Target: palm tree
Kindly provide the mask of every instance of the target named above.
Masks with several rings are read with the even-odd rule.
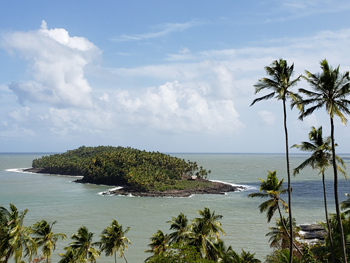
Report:
[[[240,263],[241,261],[241,259],[239,255],[233,250],[231,246],[230,246],[227,248],[224,242],[225,241],[219,240],[215,246],[218,252],[219,256],[218,262],[223,263]]]
[[[65,254],[61,253],[58,254],[63,258],[58,262],[61,263],[76,263],[77,261],[76,257],[75,252],[71,247],[65,247],[66,252]]]
[[[295,255],[290,256],[290,250],[284,249],[280,250],[278,250],[271,256],[267,256],[266,261],[264,262],[271,263],[286,263],[290,262],[295,263],[302,263],[305,261],[302,261],[294,256]],[[310,261],[306,262],[309,263],[310,263]]]
[[[198,218],[194,218],[192,223],[190,226],[190,232],[186,235],[187,243],[188,245],[196,247],[197,251],[201,254],[202,258],[213,260],[217,260],[220,253],[216,247],[220,241],[219,234],[220,231],[224,236],[225,234],[224,230],[221,227],[221,222],[217,221],[222,218],[222,215],[215,215],[215,211],[211,212],[209,208],[205,207],[203,211],[198,209],[198,213],[202,216]]]
[[[189,232],[189,228],[187,216],[182,213],[180,213],[177,218],[173,217],[172,216],[172,221],[167,221],[167,223],[171,223],[170,230],[174,230],[174,232],[170,233],[169,236],[169,242],[170,244],[175,243],[179,243],[184,241]]]
[[[199,218],[195,218],[194,221],[196,223],[202,223],[206,225],[209,229],[211,235],[215,235],[217,239],[218,237],[219,239],[219,231],[225,235],[225,233],[223,229],[221,227],[221,222],[217,221],[223,217],[224,216],[220,215],[215,215],[215,211],[211,213],[210,209],[206,207],[205,207],[203,211],[202,210],[198,210],[198,213],[203,217]]]
[[[288,206],[284,200],[280,196],[281,194],[285,194],[287,191],[283,186],[284,179],[278,181],[276,169],[274,172],[268,171],[267,179],[266,181],[260,178],[261,184],[258,192],[249,194],[248,197],[255,198],[255,197],[266,198],[271,198],[259,205],[260,213],[266,212],[267,222],[270,222],[277,209],[281,222],[284,223],[283,218],[281,211],[280,203],[284,209],[288,211]],[[289,233],[287,227],[288,226],[284,225],[285,230],[289,238],[291,237],[290,232]],[[303,254],[298,247],[294,243],[292,240],[292,245],[297,249],[300,254]],[[293,233],[293,226],[292,231]]]
[[[270,66],[265,67],[265,71],[270,78],[263,78],[255,85],[255,94],[265,89],[273,90],[272,92],[262,97],[256,99],[252,102],[251,106],[257,102],[262,100],[266,100],[274,97],[278,100],[282,100],[283,105],[284,123],[285,138],[286,160],[287,167],[288,185],[288,199],[289,215],[289,219],[292,220],[291,199],[290,171],[289,156],[288,136],[287,125],[286,102],[288,98],[294,100],[298,99],[298,95],[290,91],[290,87],[291,88],[296,85],[300,79],[301,75],[292,81],[291,78],[294,72],[294,64],[288,67],[287,61],[282,59],[278,60],[280,61],[275,60]],[[291,240],[290,245],[290,249],[291,255],[293,250],[292,245],[293,237],[292,228],[290,228],[290,236]]]
[[[270,247],[276,248],[279,249],[287,249],[289,246],[289,233],[285,230],[290,226],[289,219],[289,218],[282,217],[282,222],[281,220],[276,218],[276,225],[273,227],[268,227],[271,231],[266,234],[266,236],[269,236]],[[293,219],[293,231],[294,237],[300,236],[299,235],[300,228],[296,226],[296,223],[294,217]]]
[[[128,227],[124,232],[122,226],[118,224],[117,220],[112,220],[112,222],[110,226],[103,230],[100,236],[100,246],[101,252],[105,251],[106,256],[113,256],[114,253],[115,263],[116,263],[116,256],[117,250],[119,253],[119,257],[124,256],[125,261],[127,262],[126,258],[124,254],[124,249],[128,248],[127,244],[131,244],[130,240],[124,235],[129,231],[130,227]]]
[[[344,114],[350,114],[349,106],[350,100],[345,99],[350,93],[350,84],[349,71],[342,75],[339,71],[339,66],[335,69],[329,66],[327,60],[325,59],[320,62],[322,73],[313,74],[308,71],[305,71],[307,76],[304,77],[314,90],[312,92],[305,89],[299,89],[299,92],[306,95],[309,99],[302,99],[295,104],[303,107],[299,117],[302,121],[304,117],[308,116],[318,109],[325,107],[330,118],[331,130],[332,156],[332,163],[334,175],[334,191],[336,211],[339,224],[339,233],[340,233],[343,256],[343,262],[347,262],[344,236],[340,213],[338,193],[338,179],[336,161],[334,135],[334,115],[339,117],[342,123],[346,125],[347,120]],[[311,105],[306,111],[304,107]]]
[[[260,213],[267,212],[266,217],[267,215],[267,222],[270,222],[276,210],[278,211],[281,221],[283,217],[281,212],[280,205],[281,204],[283,209],[288,210],[288,206],[284,200],[280,198],[280,194],[285,194],[287,191],[283,186],[284,179],[278,181],[276,169],[274,172],[268,171],[267,179],[266,181],[260,178],[261,184],[258,192],[249,194],[248,197],[255,198],[255,197],[266,198],[271,198],[259,205]]]
[[[160,255],[161,254],[166,253],[166,252],[169,248],[169,235],[165,234],[160,230],[158,230],[156,234],[152,235],[151,239],[151,243],[148,246],[152,249],[144,251],[146,252],[153,253],[153,256]],[[151,257],[148,258],[151,258],[152,256]]]
[[[30,236],[31,232],[30,228],[23,225],[25,216],[28,210],[26,209],[22,212],[18,211],[16,206],[10,203],[10,210],[8,210],[4,207],[0,205],[0,221],[1,225],[0,236],[0,259],[4,261],[1,262],[7,263],[12,256],[15,262],[22,262],[23,257],[29,256],[30,261],[32,256],[36,253],[37,245],[34,240]],[[25,253],[23,256],[23,251]]]
[[[38,246],[38,247],[42,246],[42,255],[46,258],[46,262],[48,263],[53,251],[56,249],[56,242],[60,239],[64,240],[66,239],[66,235],[61,233],[56,233],[55,235],[52,231],[52,228],[56,221],[50,224],[46,221],[45,220],[41,220],[40,222],[35,223],[32,227],[33,234],[35,235],[34,239]]]
[[[340,238],[339,231],[336,230],[340,227],[339,226],[338,220],[336,214],[330,214],[330,218],[329,220],[331,228],[326,230],[332,232],[334,247],[334,251],[335,257],[339,260],[336,262],[341,262],[342,258],[341,240]],[[347,249],[347,253],[349,253],[350,252],[349,248],[350,228],[350,220],[349,216],[344,213],[341,213],[341,218],[344,231],[344,237],[346,241]],[[327,235],[325,238],[325,243],[327,246],[329,242],[329,238]],[[328,225],[324,225],[325,228],[328,228]]]
[[[218,257],[220,253],[217,249],[216,246],[219,240],[217,237],[212,235],[212,230],[209,224],[207,224],[203,221],[193,221],[192,225],[191,226],[191,232],[188,237],[188,245],[195,247],[200,254],[203,259],[216,260]]]
[[[74,255],[75,260],[78,262],[84,262],[88,261],[92,262],[96,262],[96,259],[99,258],[100,252],[100,251],[94,248],[97,244],[92,242],[93,234],[94,233],[89,232],[87,228],[88,227],[83,226],[78,229],[77,233],[76,233],[71,236],[72,242],[68,245],[70,246],[65,248],[69,253],[67,254],[71,254],[70,250],[72,250]]]
[[[217,261],[217,262],[224,263],[258,263],[262,262],[259,259],[255,258],[255,253],[251,254],[248,250],[248,252],[242,249],[241,255],[240,255],[233,250],[231,246],[227,248],[222,240],[219,240],[217,244],[216,243],[216,247],[219,252],[219,257]]]
[[[258,263],[262,262],[260,260],[255,258],[255,253],[252,254],[248,251],[247,253],[246,251],[242,249],[241,256],[240,254],[241,262],[242,263]]]
[[[309,138],[310,142],[303,142],[299,145],[296,144],[292,146],[301,150],[301,151],[312,152],[311,156],[294,169],[294,175],[299,174],[300,170],[304,169],[306,166],[310,166],[314,169],[317,169],[322,176],[324,202],[326,221],[329,230],[330,227],[328,217],[327,200],[326,196],[325,175],[325,170],[331,166],[332,156],[331,137],[324,139],[322,135],[322,126],[317,129],[313,126],[309,134]],[[329,231],[330,246],[332,253],[332,262],[336,262],[335,261],[333,250],[333,246],[332,235],[331,231]],[[335,156],[338,163],[345,167],[343,160],[339,156]],[[337,165],[338,170],[342,172],[345,176],[345,172],[340,165]]]

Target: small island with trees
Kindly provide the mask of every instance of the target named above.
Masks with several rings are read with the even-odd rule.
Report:
[[[61,154],[54,154],[33,160],[32,164],[32,168],[25,170],[30,172],[54,174],[77,176],[84,176],[75,182],[121,186],[124,188],[109,191],[104,194],[144,196],[158,196],[187,197],[193,194],[223,194],[227,192],[243,190],[243,186],[233,186],[228,184],[206,180],[211,171],[198,166],[196,162],[189,161],[158,152],[149,152],[127,147],[100,146],[96,147],[88,147],[82,146],[77,149],[68,151]]]

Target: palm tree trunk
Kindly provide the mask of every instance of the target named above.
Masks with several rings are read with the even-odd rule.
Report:
[[[287,123],[286,104],[285,97],[283,100],[284,120],[285,141],[286,145],[286,160],[287,166],[288,186],[288,208],[290,224],[290,247],[289,245],[290,254],[289,263],[292,263],[293,255],[293,228],[292,219],[291,194],[291,184],[289,158],[289,151],[288,140]]]
[[[334,133],[334,124],[332,116],[330,117],[331,125],[331,131],[332,151],[332,160],[334,175],[334,193],[336,210],[337,218],[338,219],[339,231],[341,242],[343,258],[343,263],[347,263],[347,258],[345,244],[343,228],[341,218],[339,205],[338,192],[338,183],[337,170],[335,152]]]
[[[284,222],[283,217],[280,210],[280,208],[278,205],[278,210],[280,217],[280,219],[285,230],[289,239],[290,239],[290,236],[287,228]],[[297,250],[302,257],[303,254],[293,241],[293,245]]]
[[[126,262],[127,263],[128,263],[128,262],[125,256],[124,252],[123,251],[123,256]]]
[[[115,263],[117,263],[116,254],[116,252],[114,252],[114,255]]]
[[[331,253],[332,257],[332,263],[335,263],[335,258],[333,244],[332,233],[328,217],[327,201],[326,194],[325,178],[324,171],[322,171],[322,176],[323,188],[324,200],[325,212],[326,220],[328,231],[329,238],[330,242]]]
[[[5,258],[5,259],[4,263],[8,263],[9,257],[10,259],[10,253],[8,253]]]

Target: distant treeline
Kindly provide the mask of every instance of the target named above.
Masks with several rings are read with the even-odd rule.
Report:
[[[182,159],[158,152],[149,152],[127,147],[117,147],[107,146],[89,147],[81,146],[80,148],[60,154],[56,154],[33,160],[32,164],[33,168],[43,168],[42,172],[46,173],[68,175],[80,175],[84,176],[82,180],[84,182],[97,183],[115,185],[128,185],[140,189],[147,190],[158,189],[165,185],[171,186],[176,184],[182,175],[196,175],[201,178],[206,178],[209,172],[198,166],[196,162],[186,161]]]

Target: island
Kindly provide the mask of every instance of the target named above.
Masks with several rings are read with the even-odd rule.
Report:
[[[25,170],[30,172],[76,176],[81,176],[74,182],[121,186],[123,188],[109,191],[103,194],[116,195],[150,196],[187,197],[193,194],[225,194],[226,192],[241,191],[245,187],[218,182],[213,182],[207,179],[211,171],[199,166],[194,162],[158,152],[149,152],[127,147],[100,146],[96,147],[90,147],[82,146],[77,149],[68,151],[64,153],[49,155],[32,161],[32,167]]]

